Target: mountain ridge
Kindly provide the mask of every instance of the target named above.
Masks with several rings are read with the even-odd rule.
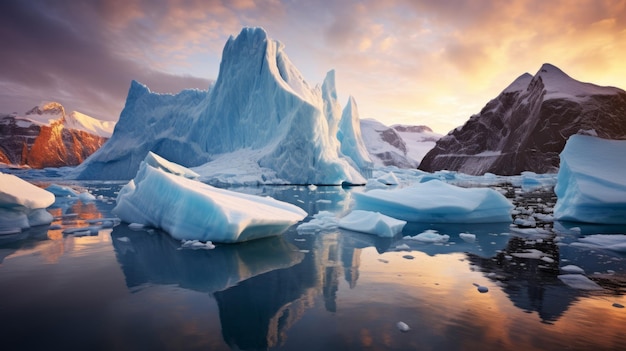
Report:
[[[451,131],[437,142],[435,146],[423,159],[418,169],[431,172],[444,169],[477,175],[489,172],[502,175],[514,175],[526,171],[541,173],[557,172],[559,164],[559,155],[568,137],[579,132],[592,134],[609,139],[626,139],[626,92],[621,89],[580,82],[570,77],[557,67],[545,63],[531,79],[529,74],[521,75],[495,98],[488,102],[478,114],[471,116],[465,124]]]

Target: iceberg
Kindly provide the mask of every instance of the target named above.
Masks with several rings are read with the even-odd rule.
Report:
[[[626,223],[626,170],[624,159],[626,152],[626,140],[608,140],[586,135],[573,135],[569,139],[560,155],[560,167],[555,188],[557,202],[554,208],[554,216],[556,220],[593,223],[612,224],[622,224]]]
[[[339,220],[339,228],[370,234],[377,235],[381,237],[393,237],[401,232],[407,221],[400,220],[375,212],[355,210]]]
[[[34,226],[50,224],[53,219],[52,215],[44,209],[55,203],[55,197],[52,193],[36,186],[13,175],[0,173],[0,234],[18,233],[22,230]]]
[[[193,172],[179,165],[172,167],[172,163],[154,155],[147,155],[146,161],[142,162],[135,178],[123,187],[119,192],[113,212],[124,221],[163,229],[173,237],[180,240],[194,240],[227,243],[240,242],[270,236],[279,235],[292,225],[306,217],[306,212],[296,206],[270,198],[238,193],[214,187],[183,176]],[[178,174],[170,172],[174,168]]]
[[[412,222],[441,223],[489,223],[512,222],[511,211],[515,206],[501,194],[493,189],[485,188],[463,188],[448,184],[438,180],[432,180],[427,182],[414,185],[410,187],[390,190],[376,189],[363,193],[354,193],[355,209],[379,212],[386,215],[399,219]]]
[[[254,182],[266,184],[366,184],[359,167],[367,168],[368,160],[360,135],[354,109],[346,111],[345,118],[339,115],[333,71],[329,72],[322,88],[310,86],[289,59],[281,43],[269,38],[262,28],[244,28],[237,37],[230,37],[224,48],[217,81],[207,91],[186,90],[175,95],[154,93],[138,82],[132,82],[124,108],[110,140],[77,169],[76,177],[80,179],[130,179],[136,174],[141,162],[150,151],[184,167],[193,167],[203,181],[211,183],[237,183],[240,175],[246,179],[244,183]],[[346,145],[343,149],[337,135],[344,136]],[[222,166],[227,160],[230,169],[225,174]]]

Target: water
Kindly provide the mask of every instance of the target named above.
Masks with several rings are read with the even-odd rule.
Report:
[[[5,237],[0,240],[0,341],[4,350],[42,349],[169,350],[191,349],[216,350],[362,350],[625,350],[626,309],[618,307],[626,304],[626,257],[617,253],[569,245],[582,235],[598,233],[626,233],[623,227],[598,227],[547,223],[547,234],[515,232],[508,225],[438,226],[409,224],[403,234],[412,236],[430,228],[451,236],[447,243],[431,244],[398,238],[387,239],[339,230],[302,235],[292,228],[282,236],[234,245],[219,245],[213,250],[182,249],[180,242],[157,230],[131,230],[125,223],[109,228],[96,227],[98,218],[112,218],[113,199],[121,183],[74,183],[102,197],[94,203],[59,201],[50,210],[57,218],[51,227],[36,228],[15,237]],[[311,215],[321,210],[343,213],[349,209],[351,192],[364,190],[336,187],[269,187],[233,189],[268,196],[300,206]],[[589,291],[572,289],[558,280],[559,267],[569,264],[580,266],[603,290]],[[551,194],[534,194],[515,200],[529,206],[552,201]],[[554,261],[512,256],[531,248],[542,252]],[[476,241],[468,242],[458,236],[462,232],[476,234]],[[67,229],[90,226],[93,230],[67,234]],[[411,329],[402,333],[396,325],[402,321]],[[478,292],[478,286],[489,288],[487,293]]]

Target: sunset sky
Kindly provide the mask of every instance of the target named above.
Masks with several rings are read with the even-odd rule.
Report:
[[[340,102],[344,106],[350,94],[356,98],[361,118],[375,118],[386,124],[425,124],[444,134],[463,123],[523,72],[535,74],[544,62],[552,63],[577,80],[626,88],[626,1],[614,0],[527,0],[492,1],[464,0],[413,1],[409,0],[319,1],[271,0],[162,0],[72,1],[2,0],[0,4],[0,112],[24,112],[42,101],[59,101],[69,110],[76,110],[101,119],[116,120],[121,112],[131,80],[136,79],[157,92],[177,92],[184,88],[206,88],[217,76],[223,46],[230,35],[237,35],[244,26],[264,27],[270,37],[285,44],[287,54],[311,85],[320,84],[328,70],[335,69]]]

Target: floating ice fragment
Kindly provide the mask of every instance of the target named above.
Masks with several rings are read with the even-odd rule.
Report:
[[[620,252],[626,252],[626,235],[622,234],[595,234],[597,235],[592,235],[579,239],[579,241],[571,244],[573,246],[578,246],[610,250]]]
[[[461,233],[460,232],[459,237],[466,242],[471,243],[475,242],[476,238],[476,236],[475,234],[467,233]]]
[[[575,289],[584,290],[603,290],[600,286],[585,276],[580,274],[565,274],[556,276],[565,284]]]
[[[144,224],[138,223],[130,223],[129,225],[128,223],[128,228],[132,230],[143,230],[146,226]]]
[[[406,221],[399,220],[376,212],[365,211],[361,210],[355,210],[346,216],[340,219],[338,224],[340,228],[376,235],[382,237],[392,237],[401,232],[406,223]]]
[[[119,237],[116,239],[122,242],[128,242],[131,240],[127,237],[126,236],[122,237]]]
[[[440,234],[435,230],[427,230],[423,232],[414,236],[408,236],[403,239],[414,240],[423,242],[428,243],[441,243],[446,242],[450,239],[449,235],[444,234]]]
[[[401,321],[396,324],[396,325],[398,329],[402,332],[408,332],[410,329],[410,327],[404,322]]]
[[[503,195],[492,189],[486,188],[463,188],[451,185],[438,180],[432,180],[427,182],[417,184],[411,187],[390,190],[376,189],[362,193],[354,193],[355,209],[374,211],[406,221],[437,223],[482,223],[511,222],[510,210],[514,207]]]
[[[210,241],[203,242],[193,239],[195,240],[182,240],[181,243],[181,248],[200,249],[206,249],[210,250],[215,248],[215,245]]]
[[[404,243],[404,244],[397,245],[395,248],[398,250],[410,250],[410,246],[408,246],[408,245]]]
[[[566,273],[577,274],[583,274],[585,273],[583,269],[575,265],[567,265],[560,268],[561,270],[562,271]]]

